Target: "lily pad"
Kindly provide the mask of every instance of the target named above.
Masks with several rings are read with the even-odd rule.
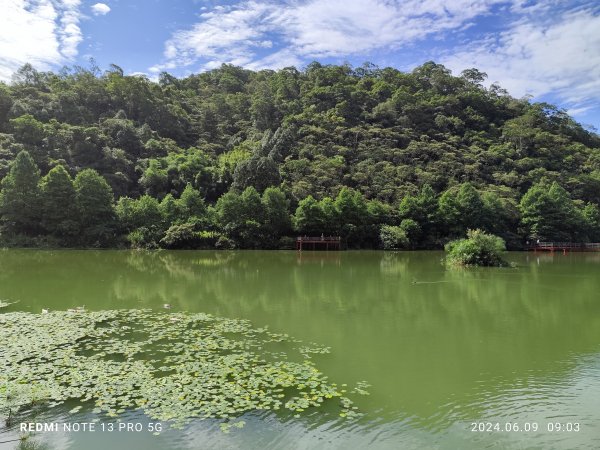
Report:
[[[82,310],[76,314],[66,311],[52,311],[45,314],[18,312],[0,314],[0,360],[4,364],[0,376],[0,414],[8,417],[36,403],[49,405],[77,401],[81,404],[70,411],[75,414],[85,402],[97,413],[117,418],[128,410],[140,409],[153,420],[168,421],[175,428],[181,428],[194,419],[221,419],[223,432],[243,427],[244,422],[234,420],[248,411],[288,411],[297,416],[309,410],[339,400],[339,416],[348,418],[357,416],[351,400],[314,365],[309,354],[329,353],[329,348],[313,345],[300,347],[295,358],[288,358],[290,352],[270,351],[268,346],[286,344],[290,347],[300,342],[284,334],[273,333],[264,328],[254,329],[249,321],[217,317],[202,313],[172,313],[147,310],[120,310],[93,312]],[[363,384],[354,392],[363,393]]]
[[[18,303],[17,301],[13,302],[11,302],[4,300],[0,299],[0,309],[5,308],[16,303]]]

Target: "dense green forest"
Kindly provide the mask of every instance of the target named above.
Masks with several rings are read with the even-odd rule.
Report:
[[[0,83],[0,244],[4,246],[41,246],[171,248],[287,248],[296,234],[341,235],[349,247],[440,248],[451,239],[465,236],[467,229],[478,228],[505,238],[509,248],[519,248],[528,239],[600,242],[600,137],[577,123],[564,111],[552,105],[513,98],[496,83],[484,88],[485,74],[472,68],[455,77],[443,66],[430,61],[408,73],[374,66],[322,65],[314,61],[303,70],[252,71],[229,65],[181,79],[163,72],[156,83],[142,76],[126,76],[117,65],[102,73],[96,66],[66,68],[58,73],[37,71],[28,65],[18,71],[10,84]]]

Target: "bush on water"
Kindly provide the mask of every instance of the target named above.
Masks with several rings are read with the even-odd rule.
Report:
[[[506,249],[505,242],[501,237],[486,233],[481,230],[467,230],[467,238],[452,241],[445,245],[445,249],[447,253],[446,264],[452,266],[479,266],[502,267],[510,265],[503,258],[502,254]]]

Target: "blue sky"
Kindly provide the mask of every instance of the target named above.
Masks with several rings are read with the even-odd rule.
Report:
[[[77,64],[87,66],[91,56],[102,69],[114,62],[130,74],[139,73],[154,79],[162,70],[181,76],[230,63],[253,69],[293,66],[301,67],[314,60],[326,63],[350,63],[356,65],[369,61],[381,67],[390,66],[407,71],[430,59],[443,64],[457,74],[465,68],[476,67],[488,74],[488,83],[497,82],[516,97],[531,95],[535,100],[547,101],[567,110],[579,121],[600,128],[600,1],[544,0],[288,0],[280,1],[244,0],[92,0],[1,0],[0,5],[0,80],[10,81],[11,73],[28,61],[40,70],[59,69],[62,65]]]

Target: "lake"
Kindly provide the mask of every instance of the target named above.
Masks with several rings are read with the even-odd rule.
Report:
[[[169,252],[0,250],[0,300],[19,302],[2,310],[41,313],[42,308],[61,310],[85,305],[88,310],[147,308],[159,310],[168,302],[174,311],[204,312],[224,317],[249,319],[253,325],[332,348],[330,354],[312,356],[318,368],[340,385],[368,381],[370,395],[356,398],[357,405],[364,414],[359,420],[336,420],[310,410],[300,417],[283,420],[267,412],[245,414],[246,426],[225,435],[214,420],[196,421],[181,431],[167,429],[158,437],[147,431],[61,432],[38,433],[34,439],[49,448],[96,449],[144,448],[149,449],[223,448],[244,449],[394,449],[401,448],[478,449],[483,448],[550,449],[600,448],[600,253],[508,253],[516,268],[448,270],[441,263],[443,252],[389,252],[367,251],[325,252],[250,251],[236,252],[194,251]],[[35,422],[89,422],[97,417],[89,411],[69,415],[68,408],[54,408],[35,418]],[[123,421],[148,425],[148,418],[133,410],[124,416]],[[0,442],[17,438],[17,430],[0,428]],[[15,442],[0,444],[0,448],[15,448]]]

